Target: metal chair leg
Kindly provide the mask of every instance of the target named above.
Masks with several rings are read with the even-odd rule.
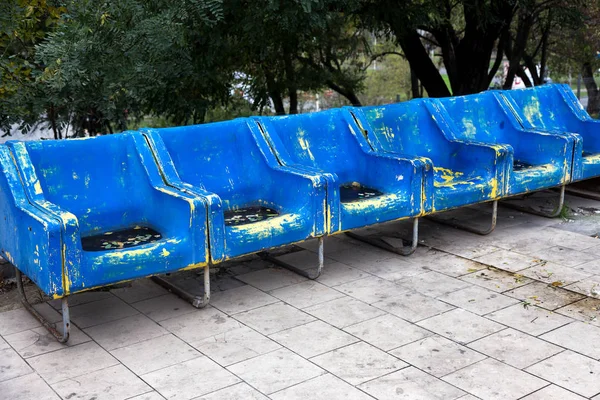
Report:
[[[65,343],[68,341],[70,334],[70,317],[67,296],[61,298],[63,325],[63,332],[58,331],[55,325],[49,321],[35,309],[27,299],[22,281],[22,275],[19,269],[15,268],[16,272],[17,287],[21,301],[26,310],[32,314],[60,343]]]
[[[487,235],[491,233],[495,229],[497,221],[497,215],[498,201],[494,199],[492,206],[492,218],[490,227],[487,229],[479,229],[463,224],[458,223],[453,221],[441,219],[434,216],[428,216],[429,219],[435,222],[446,225],[473,233],[481,235]]]
[[[548,218],[553,218],[558,216],[561,214],[564,203],[565,191],[565,185],[562,185],[560,189],[559,200],[557,207],[553,211],[549,213],[544,212],[533,209],[530,207],[526,207],[508,203],[509,202],[503,202],[502,205],[509,208],[528,213],[541,216]]]
[[[382,237],[374,236],[361,235],[354,232],[346,232],[346,235],[352,238],[369,244],[394,253],[405,256],[409,256],[415,252],[418,246],[418,218],[414,218],[413,220],[412,243],[408,246],[404,246],[400,247],[391,245],[381,238]]]
[[[600,193],[594,191],[572,187],[568,187],[564,190],[570,194],[572,194],[579,197],[586,198],[594,200],[599,200],[600,202]]]
[[[263,252],[259,254],[262,258],[272,263],[296,273],[309,279],[314,280],[318,278],[321,274],[324,264],[324,237],[319,237],[318,240],[319,244],[318,253],[318,264],[316,272],[312,273],[294,266],[278,259],[272,256],[268,252]]]
[[[190,303],[194,308],[205,308],[209,304],[210,298],[210,264],[205,266],[204,271],[204,293],[202,297],[193,295],[184,289],[159,276],[150,277],[154,282]]]

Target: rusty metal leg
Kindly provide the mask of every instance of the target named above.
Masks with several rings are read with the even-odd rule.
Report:
[[[55,325],[49,321],[36,310],[27,299],[23,285],[21,272],[16,267],[15,269],[16,273],[17,287],[21,301],[26,310],[32,314],[60,343],[65,343],[68,341],[70,333],[70,317],[67,296],[66,296],[61,299],[62,305],[63,331],[61,332],[57,330]]]
[[[289,270],[307,278],[313,280],[318,278],[321,274],[324,264],[324,237],[319,237],[318,240],[319,244],[318,253],[318,264],[316,272],[310,272],[306,270],[301,269],[278,259],[272,256],[267,252],[263,252],[259,254],[262,258],[268,261],[281,267]]]
[[[600,193],[594,191],[572,187],[568,187],[564,190],[570,194],[572,194],[579,197],[586,198],[594,200],[599,200],[600,202]]]
[[[528,213],[545,217],[549,218],[553,218],[558,216],[561,214],[564,203],[565,191],[565,185],[562,185],[560,189],[559,200],[557,207],[553,211],[549,213],[544,212],[536,210],[530,207],[521,206],[513,204],[507,202],[503,202],[502,205],[509,208]]]
[[[194,308],[204,308],[209,304],[210,298],[210,264],[204,267],[204,292],[203,296],[195,296],[184,289],[159,276],[150,277],[154,282],[180,297],[190,303]]]
[[[417,218],[413,218],[412,243],[408,246],[404,246],[400,247],[391,245],[381,238],[376,236],[372,236],[362,235],[352,232],[346,232],[346,235],[352,238],[369,244],[380,248],[400,255],[407,256],[412,255],[416,251],[418,244],[418,225],[419,219]]]
[[[492,218],[490,227],[486,229],[479,229],[463,224],[458,223],[450,220],[446,220],[432,216],[428,216],[428,218],[438,223],[450,226],[473,233],[481,235],[487,235],[491,233],[495,229],[497,220],[497,215],[498,201],[494,199],[492,207]]]

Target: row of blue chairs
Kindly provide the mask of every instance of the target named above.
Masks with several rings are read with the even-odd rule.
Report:
[[[483,202],[494,201],[494,216],[499,199],[567,184],[600,175],[600,134],[598,122],[589,117],[567,86],[552,85],[517,91],[491,91],[475,95],[443,99],[420,99],[396,104],[358,108],[349,107],[308,114],[279,117],[255,117],[202,125],[137,131],[83,140],[15,142],[0,146],[0,213],[5,217],[0,232],[1,254],[17,267],[19,284],[22,271],[47,294],[63,300],[63,332],[44,324],[62,341],[68,340],[68,295],[137,278],[194,268],[204,268],[204,297],[198,298],[159,278],[155,279],[199,307],[208,304],[210,292],[209,265],[313,238],[320,238],[316,272],[295,270],[316,279],[323,265],[323,236],[390,221],[414,217],[413,243],[407,248],[390,249],[408,255],[417,247],[418,217]],[[354,236],[376,244],[376,239]]]

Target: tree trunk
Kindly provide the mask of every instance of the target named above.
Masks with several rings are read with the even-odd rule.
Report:
[[[599,90],[594,78],[592,65],[591,62],[585,62],[582,67],[582,74],[583,80],[587,90],[588,98],[587,112],[592,116],[597,117],[600,112],[600,95]]]
[[[331,80],[325,80],[328,87],[343,96],[354,106],[363,106],[360,100],[355,92],[341,87]]]
[[[512,88],[515,77],[521,69],[520,63],[523,58],[531,29],[534,22],[533,16],[526,10],[519,13],[519,19],[517,27],[517,33],[515,37],[514,44],[508,39],[506,42],[505,52],[509,60],[509,67],[507,76],[503,86],[503,89],[507,90]]]
[[[56,120],[55,109],[53,105],[51,105],[49,110],[48,113],[53,134],[55,140],[62,139],[61,134],[57,127]]]
[[[450,97],[450,92],[447,86],[423,45],[420,37],[416,30],[411,30],[403,33],[404,27],[394,24],[392,28],[399,43],[410,65],[411,70],[415,71],[418,79],[422,84],[430,97]]]
[[[422,97],[420,92],[419,81],[419,80],[416,73],[412,67],[410,68],[411,76],[411,86],[412,98],[418,98]]]
[[[277,86],[272,74],[268,72],[265,68],[264,70],[266,82],[267,90],[269,96],[273,102],[274,110],[275,108],[276,115],[284,115],[286,114],[281,93]]]

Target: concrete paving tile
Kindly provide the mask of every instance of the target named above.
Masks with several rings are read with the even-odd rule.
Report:
[[[585,398],[567,390],[555,385],[549,385],[529,395],[522,398],[522,400],[584,400]]]
[[[543,339],[563,347],[580,353],[596,359],[600,359],[600,327],[595,326],[578,321],[576,321],[540,336]]]
[[[494,267],[492,267],[462,276],[460,279],[496,292],[503,292],[517,288],[527,284],[533,282],[531,279],[515,273],[499,270]]]
[[[325,374],[288,388],[270,395],[273,400],[303,400],[307,399],[316,400],[345,400],[349,399],[354,400],[372,400],[372,397],[357,389],[338,378],[330,374]]]
[[[0,350],[10,349],[11,347],[1,336],[0,339]]]
[[[487,318],[534,336],[537,336],[572,322],[570,318],[564,316],[548,310],[543,309],[539,307],[524,304],[520,303],[502,310],[486,315]]]
[[[498,251],[499,247],[486,243],[471,243],[468,241],[458,241],[450,245],[443,245],[436,248],[452,254],[472,260],[478,257]],[[472,235],[473,240],[478,239],[473,236]]]
[[[407,292],[409,289],[405,288],[387,280],[376,277],[369,277],[354,281],[341,285],[335,287],[335,289],[350,296],[369,304],[384,300],[387,300],[395,297],[401,293]]]
[[[273,393],[297,384],[318,376],[324,374],[323,370],[312,363],[286,349],[280,349],[228,367],[229,370],[241,378],[247,383],[261,392],[267,394]]]
[[[439,299],[458,307],[477,314],[482,315],[507,307],[519,302],[515,299],[478,286],[471,286],[464,289],[456,291],[446,295],[438,297]]]
[[[280,300],[249,285],[245,285],[237,288],[214,293],[211,298],[211,304],[212,306],[229,315],[250,310],[256,308],[275,303]]]
[[[53,389],[63,398],[72,399],[120,400],[124,400],[147,392],[151,390],[149,386],[122,365],[117,365],[74,378],[67,379],[52,385]]]
[[[574,250],[586,252],[591,251],[593,255],[593,248],[598,245],[598,239],[582,234],[573,234],[573,232],[555,227],[550,226],[545,228],[542,230],[544,237],[544,242],[554,246],[563,246]],[[528,234],[532,237],[531,233]],[[566,224],[570,224],[568,221]]]
[[[600,275],[595,275],[584,279],[564,287],[566,289],[591,297],[596,298],[600,298]]]
[[[467,343],[499,331],[505,328],[504,326],[485,318],[461,309],[454,309],[454,310],[429,318],[418,323],[419,326],[439,334],[440,335],[462,344]]]
[[[412,322],[416,322],[447,311],[453,309],[453,306],[435,299],[413,291],[408,291],[397,295],[392,298],[372,304],[372,305],[394,315]]]
[[[504,294],[528,303],[534,305],[550,310],[554,310],[584,298],[584,296],[564,289],[559,287],[554,287],[544,283],[538,282],[534,282],[513,290],[504,293]]]
[[[488,267],[487,266],[472,260],[450,254],[439,252],[439,256],[436,260],[432,260],[426,264],[429,269],[439,272],[452,277],[457,277],[477,271]]]
[[[310,323],[276,333],[269,336],[272,339],[305,358],[309,358],[360,341],[355,337],[350,335],[341,330],[321,321],[315,321]]]
[[[596,259],[582,264],[580,264],[574,267],[573,268],[582,272],[585,273],[592,275],[596,275],[600,274],[600,259]],[[600,247],[599,247],[597,252],[596,257],[600,257]]]
[[[361,389],[380,400],[410,399],[411,400],[450,400],[462,398],[465,392],[417,369],[413,367],[409,367],[393,373],[365,383],[358,386]]]
[[[0,351],[0,382],[9,380],[20,376],[29,374],[33,372],[29,365],[18,355],[18,353],[11,349],[8,349]]]
[[[191,305],[191,304],[172,294],[169,293],[165,295],[153,297],[149,299],[143,300],[132,304],[132,306],[148,317],[157,322],[198,311],[199,310]]]
[[[83,375],[118,364],[118,361],[105,350],[93,342],[87,342],[82,344],[34,357],[28,359],[29,364],[38,372],[45,381],[51,384],[67,379]],[[94,360],[93,364],[89,360]]]
[[[304,311],[338,328],[342,328],[386,314],[385,312],[377,308],[368,305],[358,300],[348,297],[346,297],[319,304],[311,307],[305,308]]]
[[[315,320],[314,317],[291,306],[283,303],[276,303],[234,315],[237,320],[263,334],[267,335],[310,322]]]
[[[92,302],[102,300],[110,299],[115,297],[110,291],[102,290],[97,290],[95,291],[88,291],[74,294],[69,296],[68,299],[69,306],[73,307]],[[61,299],[55,299],[47,303],[57,310],[61,310]]]
[[[390,373],[407,366],[408,364],[364,342],[360,342],[311,358],[311,361],[338,377],[353,385],[357,385],[362,383]]]
[[[83,343],[91,340],[88,336],[75,326],[71,324],[69,340],[66,345],[59,343],[56,339],[46,328],[42,327],[16,333],[6,336],[6,339],[10,344],[23,358],[27,358]],[[58,328],[62,333],[62,324]]]
[[[5,336],[15,333],[24,331],[39,327],[41,326],[40,322],[27,311],[23,308],[16,309],[0,313],[0,335]],[[53,313],[55,317],[50,319],[53,320],[62,319],[58,313],[54,311],[52,311],[51,315],[43,314],[45,316],[52,316]]]
[[[120,298],[129,304],[148,299],[164,295],[169,293],[167,290],[155,283],[149,279],[139,279],[131,282],[131,286],[127,286],[111,290],[111,293]]]
[[[350,251],[346,249],[328,254],[328,257],[336,261],[352,267],[357,268],[369,273],[369,269],[378,269],[372,265],[374,265],[390,259],[397,260],[399,256],[385,250],[372,246],[360,246],[354,248]]]
[[[486,356],[445,338],[438,336],[431,336],[401,347],[390,352],[393,355],[428,373],[437,377],[441,377],[479,361],[484,360]]]
[[[264,400],[269,400],[268,398],[256,390],[251,387],[243,382],[219,390],[206,395],[201,396],[194,399],[195,400]]]
[[[524,270],[520,271],[521,274],[532,279],[550,284],[561,286],[566,286],[579,281],[584,280],[592,275],[573,268],[550,262],[538,265]]]
[[[236,279],[253,286],[263,291],[268,291],[294,284],[307,280],[307,278],[295,273],[282,268],[268,268],[262,270],[256,271],[241,275],[236,276]]]
[[[538,363],[526,369],[526,371],[564,388],[581,395],[585,397],[590,397],[600,393],[600,381],[598,377],[600,373],[600,362],[576,353],[569,351],[565,351]]]
[[[192,345],[206,355],[221,365],[226,366],[246,360],[278,349],[282,346],[255,331],[243,325],[242,327],[219,334],[215,336],[204,339],[198,342],[193,342]]]
[[[211,337],[243,326],[238,321],[215,309],[210,306],[206,308],[198,311],[162,321],[160,324],[167,330],[188,343],[196,342],[206,338]]]
[[[332,287],[340,285],[367,277],[371,275],[359,269],[347,266],[347,265],[337,262],[333,262],[325,265],[320,276],[316,281],[327,286]]]
[[[518,331],[509,328],[478,340],[469,344],[469,347],[478,351],[486,355],[519,369],[523,369],[564,350],[559,347]]]
[[[541,250],[537,253],[534,256],[540,259],[567,267],[572,267],[595,260],[597,257],[591,254],[561,246],[555,246]]]
[[[164,400],[165,398],[155,391],[152,391],[141,395],[130,398],[127,400]]]
[[[101,300],[90,302],[75,306],[70,307],[70,313],[71,319],[79,328],[83,329],[113,321],[140,313],[138,311],[120,299],[111,295],[111,297]]]
[[[518,399],[539,389],[547,385],[548,382],[526,373],[522,371],[495,360],[488,358],[444,377],[443,380],[452,384],[467,392],[483,399],[497,400],[507,400]]]
[[[345,294],[314,281],[306,281],[297,284],[273,290],[269,294],[297,308],[304,308],[321,303],[336,299],[342,297],[346,297]]]
[[[430,271],[413,277],[406,278],[396,281],[396,284],[406,287],[408,289],[416,291],[427,296],[434,297],[442,296],[467,287],[471,286],[471,283],[459,280],[434,271]]]
[[[558,309],[554,312],[597,326],[600,326],[600,299],[589,298],[585,298]]]
[[[201,356],[202,354],[180,339],[171,334],[168,334],[116,349],[111,351],[111,354],[136,374],[141,375]]]
[[[29,400],[33,399],[38,400],[60,400],[59,396],[51,389],[46,382],[35,373],[32,373],[1,382],[0,383],[0,392],[5,399],[16,400]]]
[[[362,322],[346,327],[344,330],[368,343],[385,351],[387,351],[432,335],[432,333],[413,324],[392,315],[387,314]]]
[[[429,271],[428,269],[422,266],[409,262],[409,260],[401,256],[394,255],[390,258],[378,259],[373,256],[371,260],[366,257],[359,262],[348,261],[349,265],[362,270],[377,277],[390,281],[396,281],[401,279],[420,275]],[[350,253],[346,252],[345,257],[355,252]]]
[[[167,334],[168,332],[161,326],[144,315],[139,314],[88,328],[84,330],[86,334],[93,338],[96,342],[109,351],[115,349]]]
[[[497,268],[502,270],[514,272],[520,271],[540,264],[542,260],[538,258],[518,253],[503,249],[478,257],[474,260]]]
[[[197,358],[146,374],[141,376],[141,378],[167,399],[175,398],[178,399],[192,399],[232,385],[242,381],[231,373],[211,360],[207,357],[202,356]]]

